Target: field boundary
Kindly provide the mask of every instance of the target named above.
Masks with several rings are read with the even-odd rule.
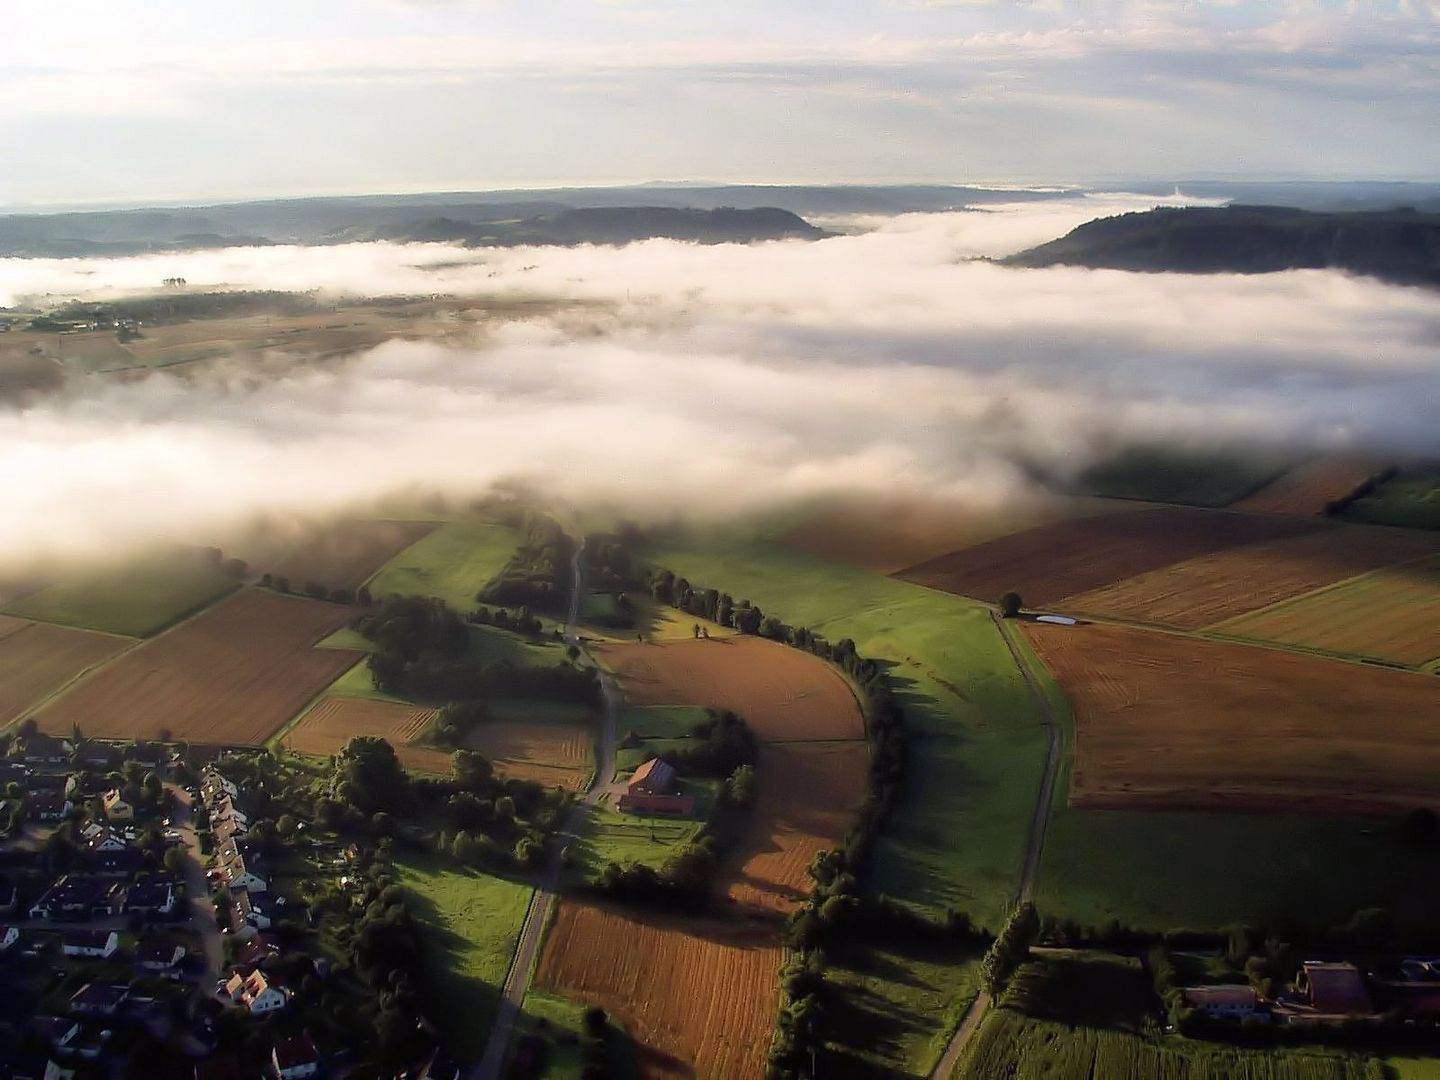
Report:
[[[0,734],[7,731],[23,722],[27,715],[32,715],[40,711],[93,673],[98,671],[128,654],[147,640],[97,631],[86,631],[60,624],[46,622],[44,625],[85,633],[95,633],[129,642],[128,646],[108,657],[84,668],[34,702],[17,712],[11,719],[0,726]]]
[[[1238,614],[1201,628],[1199,632],[1206,633],[1222,629],[1228,624],[1262,615],[1300,603],[1377,575],[1391,572],[1420,563],[1435,562],[1440,557],[1433,553],[1378,566],[1355,575],[1328,583],[1312,590],[1281,599],[1273,603]]]

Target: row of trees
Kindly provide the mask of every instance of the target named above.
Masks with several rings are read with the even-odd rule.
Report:
[[[478,602],[510,606],[526,605],[537,610],[558,613],[563,609],[568,593],[574,542],[555,521],[543,515],[528,512],[524,520],[522,542],[498,574],[476,596]]]
[[[1034,942],[1041,926],[1033,903],[1026,902],[1020,904],[1013,910],[982,959],[981,974],[986,987],[992,995],[998,995],[1013,972],[1028,957],[1030,947]]]

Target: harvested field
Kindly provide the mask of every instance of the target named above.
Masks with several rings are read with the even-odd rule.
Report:
[[[1270,608],[1229,621],[1216,628],[1226,633],[1306,647],[1418,665],[1440,657],[1440,558],[1382,570]]]
[[[436,528],[434,522],[348,520],[333,522],[317,528],[288,546],[288,550],[271,561],[262,561],[257,568],[288,579],[297,590],[308,582],[317,582],[332,588],[355,589],[392,558]]]
[[[1427,533],[1327,524],[1316,532],[1222,550],[1132,577],[1099,589],[1064,598],[1066,612],[1095,614],[1194,630],[1384,566],[1411,560],[1440,549],[1440,537]]]
[[[564,722],[493,719],[478,724],[466,737],[466,746],[485,754],[505,776],[534,780],[548,786],[559,786],[577,792],[584,788],[592,770],[591,731],[585,725]]]
[[[1065,690],[1073,707],[1075,732],[1070,804],[1078,807],[1264,809],[1316,812],[1377,811],[1440,805],[1440,728],[1433,721],[1440,707],[1440,681],[1431,676],[1382,669],[1288,652],[1108,625],[1061,627],[1023,622],[1024,633]]]
[[[729,870],[722,876],[721,887],[732,901],[746,906],[787,912],[802,900],[813,883],[805,872],[817,852],[839,845],[852,825],[867,792],[869,748],[864,742],[813,744],[768,744],[761,747],[758,765],[759,791],[743,840],[724,859]]]
[[[134,643],[122,638],[41,623],[33,623],[7,616],[0,616],[0,727],[19,718],[44,698],[86,670],[119,654]]]
[[[828,508],[813,514],[779,538],[785,545],[829,560],[887,575],[960,549],[1049,523],[1122,512],[1133,512],[1139,507],[1133,502],[1084,497],[1055,499],[1006,510],[984,512],[967,505],[911,499],[897,499]]]
[[[352,736],[373,736],[387,739],[407,770],[442,775],[450,775],[450,753],[434,748],[409,745],[410,741],[420,734],[436,714],[436,710],[364,698],[329,697],[316,705],[284,738],[284,746],[298,753],[327,757],[336,754]]]
[[[628,700],[636,705],[696,705],[731,710],[744,719],[760,740],[773,742],[864,738],[864,724],[859,705],[844,678],[820,659],[784,645],[754,637],[599,645],[593,650],[615,674]]]
[[[562,900],[538,966],[538,985],[582,1003],[597,1004],[621,1020],[635,1043],[641,1080],[680,1078],[724,1080],[762,1076],[778,1001],[776,978],[782,955],[778,927],[748,923],[673,918],[653,913],[621,912],[607,907]]]
[[[152,739],[167,731],[176,739],[231,745],[259,745],[288,721],[363,654],[349,650],[312,648],[316,642],[349,618],[351,610],[343,606],[246,589],[200,615],[152,639],[85,680],[46,707],[37,717],[45,731],[68,734],[76,723],[91,737]]]
[[[1193,508],[1168,507],[1046,525],[942,556],[903,571],[895,576],[932,588],[994,602],[1007,591],[1016,590],[1030,606],[1047,606],[1070,596],[1096,590],[1131,577],[1224,549],[1297,535],[1322,528],[1324,522],[1292,517],[1253,515]]]
[[[1383,461],[1359,456],[1335,456],[1308,462],[1288,471],[1254,494],[1235,504],[1235,508],[1260,513],[1307,515],[1322,515],[1328,503],[1351,493],[1364,481],[1383,467]]]

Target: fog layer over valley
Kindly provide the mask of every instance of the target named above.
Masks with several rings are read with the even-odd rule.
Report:
[[[0,559],[112,551],[160,539],[196,539],[265,510],[325,514],[416,487],[470,498],[511,480],[578,503],[611,505],[629,514],[714,516],[834,493],[939,495],[985,507],[1040,496],[1037,475],[1063,479],[1126,442],[1165,440],[1188,446],[1279,445],[1301,449],[1362,448],[1409,454],[1440,452],[1433,406],[1440,398],[1440,295],[1319,270],[1244,277],[1006,268],[986,261],[1055,237],[1091,217],[1155,205],[1157,200],[1109,196],[848,223],[867,230],[824,240],[707,247],[657,240],[626,246],[471,251],[437,244],[247,248],[106,260],[0,260],[0,305],[134,294],[179,275],[190,287],[313,291],[352,297],[437,294],[583,301],[523,320],[477,323],[464,343],[398,339],[337,362],[292,361],[264,378],[222,364],[125,380],[75,375],[62,391],[0,414],[0,476],[9,498],[0,533]]]

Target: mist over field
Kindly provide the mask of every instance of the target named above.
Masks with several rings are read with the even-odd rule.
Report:
[[[468,344],[395,340],[336,364],[291,359],[273,378],[221,367],[183,377],[161,373],[130,382],[77,378],[61,393],[0,413],[0,480],[7,493],[0,557],[9,560],[195,538],[260,511],[326,513],[417,487],[469,498],[514,480],[576,503],[610,505],[628,514],[717,516],[825,494],[929,493],[986,507],[1039,495],[1035,475],[1068,476],[1127,441],[1440,452],[1433,405],[1440,397],[1440,295],[1319,270],[1248,276],[1141,275],[1114,271],[1012,269],[986,261],[1052,238],[1093,217],[1156,205],[1155,198],[1108,197],[831,223],[866,230],[816,242],[704,246],[654,240],[623,247],[470,249],[434,244],[247,248],[105,260],[0,260],[0,304],[134,293],[178,274],[193,288],[316,290],[351,297],[428,294],[579,300],[522,321],[478,323]]]

